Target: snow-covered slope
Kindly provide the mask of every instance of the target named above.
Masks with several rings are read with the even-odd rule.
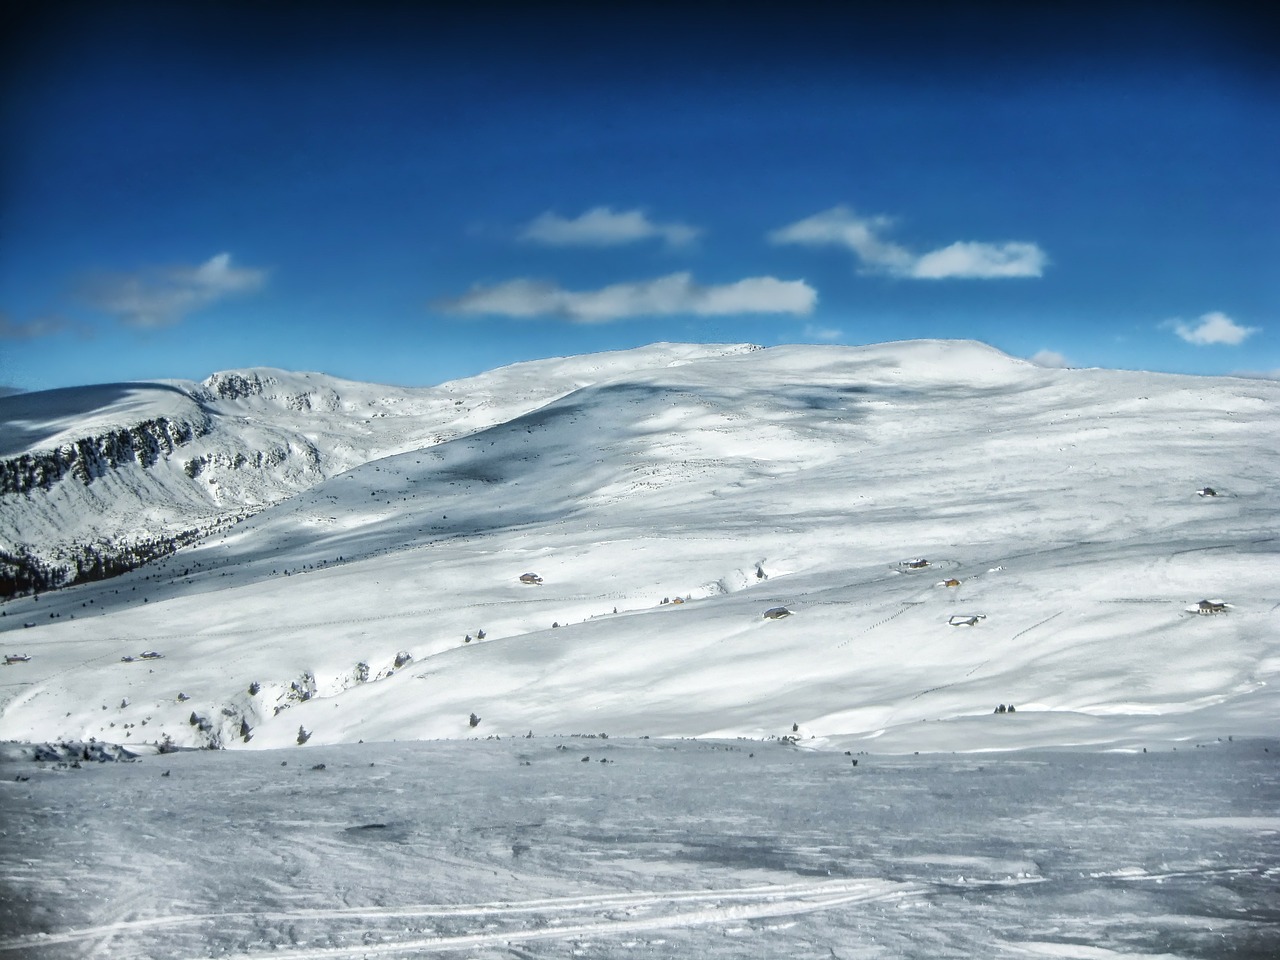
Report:
[[[821,746],[897,751],[1144,742],[1228,734],[1273,734],[1280,711],[1280,567],[1276,535],[1280,383],[1034,366],[976,343],[924,341],[861,348],[801,347],[695,353],[656,363],[613,358],[600,370],[555,375],[555,362],[496,372],[492,408],[442,442],[405,451],[334,476],[208,540],[118,579],[4,604],[0,644],[32,660],[4,668],[0,738],[88,738],[259,746],[368,740],[535,734],[790,736]],[[541,406],[532,381],[588,379]],[[1200,599],[1225,601],[1222,613],[1195,613]],[[764,618],[777,605],[793,615]]]
[[[27,748],[50,760],[9,762],[0,744],[0,955],[28,960],[267,960],[364,960],[386,957],[552,960],[892,958],[898,960],[989,957],[1004,960],[1273,960],[1280,952],[1276,889],[1278,741],[1237,739],[1142,755],[1057,750],[996,756],[845,756],[740,742],[534,739],[346,744],[279,751],[193,751],[123,763],[61,763],[44,747]]]
[[[520,364],[433,388],[411,389],[353,382],[318,374],[262,369],[217,373],[200,383],[181,381],[111,384],[0,397],[0,581],[7,557],[10,577],[46,568],[45,587],[91,576],[165,552],[362,463],[436,443],[507,420],[598,379],[627,371],[748,350],[747,346],[660,344],[638,350]]]

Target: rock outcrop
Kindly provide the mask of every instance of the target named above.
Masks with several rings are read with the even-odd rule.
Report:
[[[124,465],[135,463],[144,468],[152,467],[162,458],[168,457],[177,449],[208,433],[211,425],[207,417],[196,421],[162,418],[148,419],[134,426],[114,429],[95,436],[86,437],[45,452],[26,453],[0,462],[0,496],[21,495],[37,489],[48,490],[65,477],[70,477],[87,485]]]

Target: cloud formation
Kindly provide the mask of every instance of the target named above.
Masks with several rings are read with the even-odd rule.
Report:
[[[641,210],[614,212],[610,207],[602,206],[587,211],[575,219],[566,219],[548,210],[527,224],[520,239],[550,246],[576,246],[603,247],[618,246],[660,237],[668,246],[682,246],[691,243],[702,232],[698,229],[681,223],[655,223]]]
[[[43,316],[27,322],[14,321],[8,314],[0,312],[0,339],[15,340],[31,340],[54,335],[70,329],[72,325],[65,318],[54,315]]]
[[[984,243],[976,242],[957,242],[921,256],[914,263],[911,276],[924,279],[961,278],[989,279],[1041,276],[1048,258],[1036,244],[1027,242]]]
[[[810,246],[842,245],[854,252],[867,267],[897,274],[908,274],[916,258],[903,247],[880,238],[879,232],[892,226],[892,219],[882,216],[860,218],[842,205],[771,232],[767,238],[775,245],[796,244]]]
[[[808,315],[817,303],[817,292],[804,281],[785,281],[770,277],[751,277],[730,284],[705,286],[695,283],[687,271],[645,281],[621,283],[590,291],[568,291],[553,283],[520,278],[489,286],[476,286],[460,297],[439,304],[444,309],[461,314],[496,315],[517,318],[554,317],[578,324],[603,324],[631,317],[682,314],[717,316],[750,313],[783,313]]]
[[[232,266],[230,253],[219,253],[196,267],[181,266],[132,274],[105,275],[94,278],[84,284],[82,295],[91,306],[115,316],[128,326],[139,328],[155,328],[173,325],[190,313],[208,306],[229,296],[252,292],[262,287],[266,280],[266,271]]]
[[[1058,368],[1067,368],[1070,364],[1066,357],[1062,353],[1047,349],[1042,349],[1029,358],[1031,361],[1043,367]]]
[[[913,279],[992,279],[1041,276],[1048,261],[1046,254],[1035,243],[1014,241],[998,243],[960,241],[923,254],[916,254],[904,246],[885,239],[881,234],[893,225],[892,219],[884,216],[861,217],[848,207],[838,206],[771,232],[768,236],[770,242],[777,245],[842,246],[856,254],[865,271]]]
[[[1185,342],[1200,346],[1209,345],[1238,345],[1251,335],[1259,332],[1260,328],[1243,326],[1238,324],[1225,314],[1216,310],[1202,315],[1194,327],[1179,319],[1166,321],[1162,326],[1170,328]]]

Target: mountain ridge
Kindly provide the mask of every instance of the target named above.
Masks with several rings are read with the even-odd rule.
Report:
[[[530,362],[427,388],[401,388],[261,366],[218,372],[201,381],[158,380],[18,394],[0,402],[0,597],[29,589],[50,589],[85,578],[85,570],[118,569],[145,543],[142,555],[152,558],[362,463],[481,428],[590,382],[598,373],[741,351],[749,345],[654,345],[636,350]],[[514,376],[524,387],[517,393],[502,386]],[[96,482],[107,489],[86,490]]]

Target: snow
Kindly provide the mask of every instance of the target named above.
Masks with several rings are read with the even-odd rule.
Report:
[[[731,355],[754,349],[747,345],[658,344],[635,350],[520,364],[431,388],[405,388],[353,382],[321,374],[258,368],[216,373],[200,383],[178,380],[103,385],[21,394],[0,398],[0,457],[14,459],[58,452],[72,457],[78,442],[154,421],[196,425],[198,434],[151,465],[132,459],[88,483],[76,480],[8,499],[0,516],[0,548],[28,547],[45,560],[65,561],[72,544],[140,542],[191,531],[209,532],[356,466],[402,451],[415,450],[511,419],[601,378],[634,368],[659,367],[703,357]]]
[[[174,383],[121,383],[16,394],[0,398],[0,413],[3,417],[3,428],[0,432],[0,458],[57,449],[80,438],[166,416],[192,418],[199,417],[199,406],[186,389]]]
[[[857,348],[672,345],[523,364],[416,392],[263,369],[218,375],[202,384],[132,385],[0,401],[6,450],[30,450],[197,405],[214,427],[171,459],[4,500],[4,528],[37,546],[86,531],[163,529],[251,509],[254,516],[120,578],[0,603],[0,649],[31,658],[0,666],[0,740],[134,748],[141,761],[60,767],[12,747],[0,776],[1,953],[44,957],[365,956],[443,953],[460,956],[1198,956],[1276,954],[1275,832],[1280,603],[1276,535],[1280,383],[1037,366],[972,342],[926,341]],[[274,445],[313,449],[312,468],[212,469],[219,493],[179,467],[196,450],[227,456]],[[158,742],[227,749],[155,754]],[[1204,598],[1227,605],[1212,617],[1196,612]]]
[[[1195,749],[1145,754],[1046,752],[982,758],[949,755],[860,758],[745,741],[657,741],[537,737],[463,742],[354,744],[273,751],[198,751],[146,757],[134,763],[2,764],[0,786],[6,814],[0,845],[0,954],[41,958],[344,958],[416,956],[492,957],[1143,957],[1274,956],[1280,942],[1274,826],[1280,742],[1237,740]]]
[[[512,399],[492,426],[363,464],[315,485],[198,545],[121,578],[4,604],[0,643],[32,661],[5,667],[0,738],[208,741],[188,720],[194,710],[227,748],[288,746],[302,723],[317,743],[595,731],[628,736],[783,736],[795,722],[816,745],[893,752],[1008,749],[1069,744],[1131,748],[1212,736],[1275,733],[1280,568],[1273,534],[1280,432],[1251,400],[1280,398],[1276,383],[1106,371],[1044,369],[975,343],[931,341],[860,348],[798,347],[689,351],[670,346],[598,358],[520,365],[476,379]],[[540,389],[605,375],[529,410]],[[1230,605],[1215,617],[1188,612],[1210,596]],[[146,649],[165,656],[148,664],[119,662]],[[1225,496],[1206,500],[1195,493],[1209,477]],[[261,372],[296,393],[298,375]],[[315,687],[310,700],[288,695],[295,680]],[[771,621],[763,613],[780,605],[794,615]],[[525,571],[544,578],[536,587],[518,582]],[[416,659],[394,670],[398,651]],[[1002,702],[1018,712],[991,716]]]

